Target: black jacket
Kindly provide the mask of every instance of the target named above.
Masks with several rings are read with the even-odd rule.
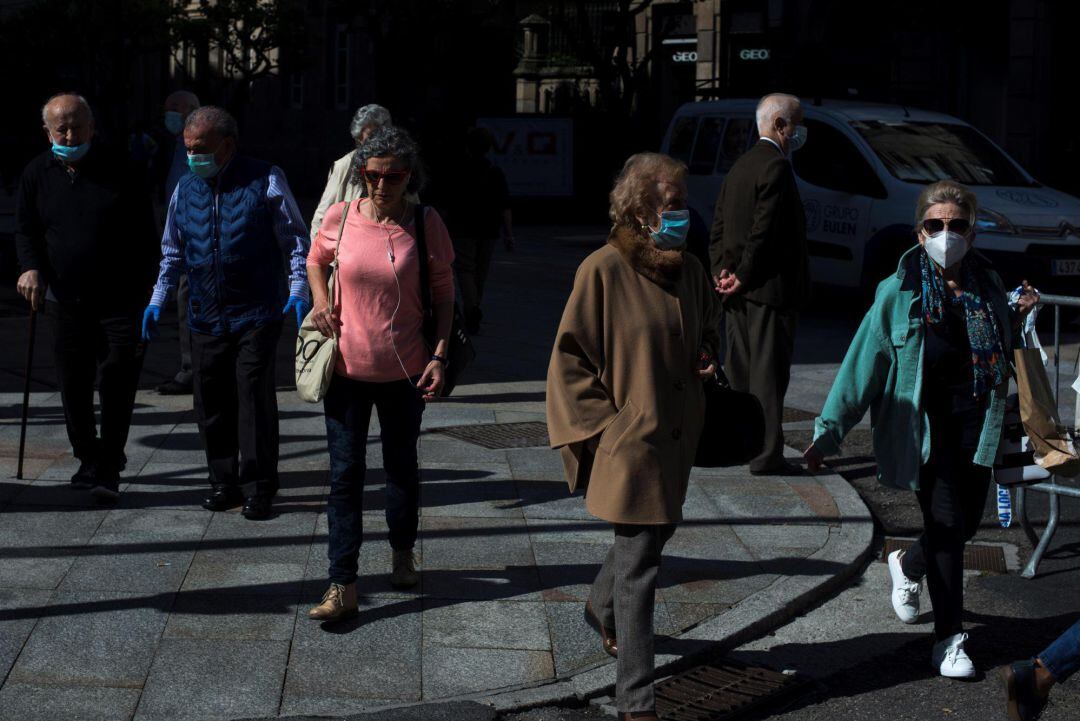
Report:
[[[161,250],[144,171],[131,166],[127,153],[111,153],[107,147],[96,142],[71,175],[49,150],[34,158],[25,168],[19,182],[16,201],[16,248],[22,271],[39,270],[54,299],[61,303],[88,302],[101,306],[129,308],[147,302],[155,277]]]
[[[724,181],[716,204],[710,239],[710,254],[712,273],[718,276],[723,269],[732,270],[745,287],[745,298],[757,303],[785,309],[796,308],[808,298],[810,284],[804,210],[790,163],[771,142],[761,140],[735,162]]]

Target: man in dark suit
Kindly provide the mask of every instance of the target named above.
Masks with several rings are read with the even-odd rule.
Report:
[[[783,402],[789,381],[798,309],[808,297],[810,285],[804,211],[789,158],[807,139],[800,102],[793,95],[771,94],[759,101],[756,115],[760,140],[733,165],[722,185],[716,205],[710,239],[711,266],[718,293],[724,298],[727,350],[725,369],[734,389],[753,393],[763,405],[766,422],[764,451],[749,464],[753,475],[791,475],[800,471],[783,459],[784,442],[782,428]]]

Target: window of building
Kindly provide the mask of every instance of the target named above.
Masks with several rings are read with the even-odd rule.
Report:
[[[701,119],[689,166],[690,174],[708,175],[713,173],[721,143],[721,138],[725,119],[720,117],[706,117]]]
[[[683,162],[689,164],[690,156],[698,121],[696,117],[683,116],[677,120],[671,133],[668,151],[670,156]]]
[[[732,118],[728,122],[723,134],[719,155],[717,159],[716,172],[725,173],[732,167],[735,162],[749,147],[751,139],[755,137],[756,123],[753,118]]]
[[[804,147],[793,154],[792,160],[795,172],[804,181],[816,186],[836,191],[879,198],[886,197],[884,187],[858,149],[841,131],[826,123],[815,120],[805,120],[808,136]]]
[[[335,29],[333,51],[334,79],[334,104],[339,109],[345,109],[349,107],[349,93],[351,62],[351,37],[346,24],[338,24]]]

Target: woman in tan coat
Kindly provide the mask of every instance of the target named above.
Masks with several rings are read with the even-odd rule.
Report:
[[[616,702],[622,719],[654,720],[652,619],[656,581],[662,549],[682,517],[681,510],[704,416],[703,379],[715,374],[719,313],[712,286],[700,262],[684,249],[687,227],[685,165],[667,156],[644,152],[628,159],[610,195],[612,229],[606,245],[586,258],[580,266],[558,331],[547,377],[547,414],[551,445],[561,451],[571,491],[586,488],[586,507],[593,515],[614,524],[615,541],[593,585],[585,610],[586,620],[599,632],[605,651],[617,658]]]

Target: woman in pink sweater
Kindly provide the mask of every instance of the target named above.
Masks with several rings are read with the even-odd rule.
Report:
[[[314,323],[323,334],[339,336],[339,359],[324,404],[330,462],[330,490],[328,500],[330,583],[321,603],[309,611],[309,618],[331,622],[357,613],[356,583],[362,532],[362,505],[368,426],[373,405],[379,416],[386,483],[386,517],[392,554],[391,585],[400,588],[414,587],[418,580],[413,549],[417,535],[419,491],[417,444],[425,402],[436,397],[441,389],[454,300],[451,241],[436,211],[410,202],[405,193],[418,191],[424,178],[417,145],[403,129],[386,126],[375,131],[357,150],[354,172],[366,185],[367,198],[331,206],[311,247],[306,263],[314,301]],[[418,224],[423,222],[435,332],[431,343],[425,339],[417,235]],[[338,262],[336,298],[328,298],[327,282],[336,251]]]

